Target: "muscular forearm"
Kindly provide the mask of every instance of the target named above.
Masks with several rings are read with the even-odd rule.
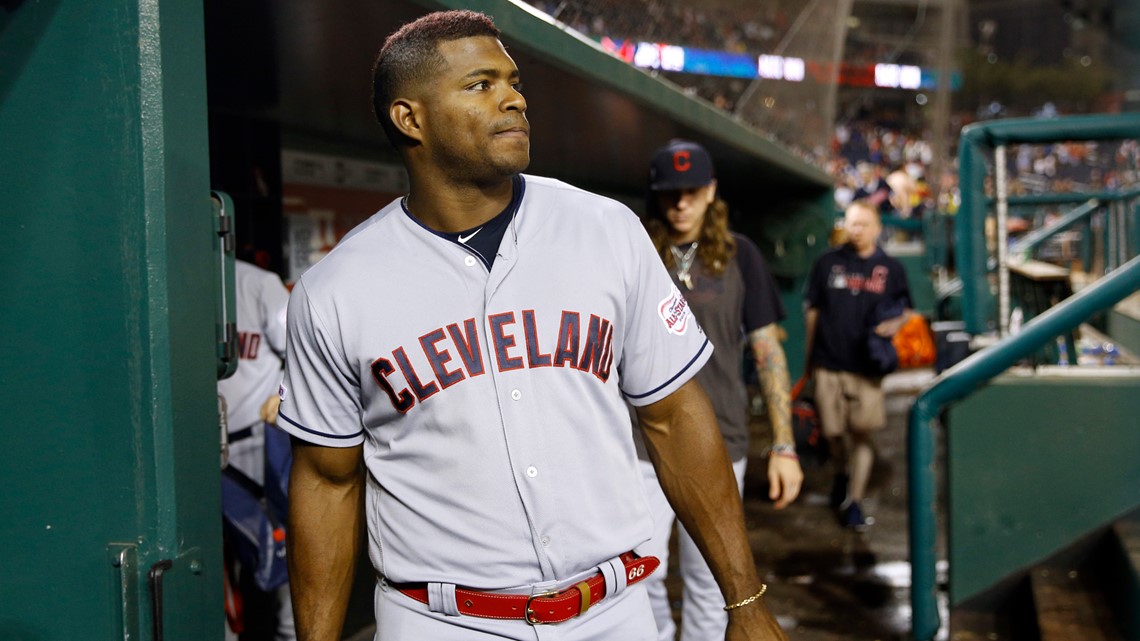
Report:
[[[359,448],[337,449],[295,444],[290,484],[289,572],[298,641],[335,641],[340,639],[351,588],[360,535],[363,482]]]
[[[790,382],[787,367],[786,356],[779,341],[777,325],[773,323],[751,332],[749,336],[761,390],[764,398],[773,432],[773,442],[789,444],[794,443],[791,424]]]
[[[683,524],[701,550],[728,603],[743,599],[756,591],[759,586],[743,520],[743,512],[733,473],[712,408],[699,385],[692,380],[667,399],[646,408],[639,408],[638,413],[648,450],[663,491]]]
[[[712,407],[698,384],[691,380],[664,400],[637,410],[648,450],[662,488],[672,507],[701,552],[718,583],[726,603],[736,604],[757,593],[762,585],[757,574],[743,519],[743,511],[735,480]],[[785,637],[764,601],[760,599],[730,612],[726,641],[782,641]]]

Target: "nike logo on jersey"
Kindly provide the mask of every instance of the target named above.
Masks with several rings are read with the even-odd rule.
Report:
[[[488,362],[500,372],[529,368],[558,367],[591,373],[604,383],[609,379],[613,358],[613,324],[608,320],[590,313],[584,333],[582,329],[582,313],[563,310],[555,340],[543,350],[534,310],[522,310],[520,328],[514,327],[519,321],[514,311],[487,316],[488,344],[494,352],[493,358],[484,358],[475,318],[451,324],[423,333],[418,342],[418,349],[401,346],[392,350],[391,355],[374,359],[370,369],[375,381],[390,399],[394,408],[401,413],[406,413],[418,403],[468,378],[485,374]],[[409,352],[417,359],[414,364]]]
[[[482,227],[480,227],[466,236],[458,235],[458,242],[464,244],[468,242],[472,238],[481,231]]]

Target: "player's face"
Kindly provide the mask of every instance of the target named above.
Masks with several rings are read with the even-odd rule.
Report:
[[[698,239],[709,206],[715,199],[715,189],[716,185],[715,181],[702,187],[676,190],[657,191],[658,203],[670,227],[670,235],[673,241],[678,243],[691,242]]]
[[[521,93],[521,83],[518,69],[499,41],[492,37],[473,37],[439,43],[438,51],[445,61],[436,78],[430,81],[424,100],[427,109],[423,114],[424,146],[438,166],[451,178],[476,182],[496,181],[524,170],[529,164],[529,124],[525,115],[527,104]]]
[[[865,252],[874,247],[881,232],[881,225],[876,214],[865,207],[856,205],[848,208],[845,214],[845,229],[849,241],[858,252]]]

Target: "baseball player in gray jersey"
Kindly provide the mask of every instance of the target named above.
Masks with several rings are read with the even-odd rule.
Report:
[[[529,128],[519,74],[488,17],[465,10],[429,14],[388,37],[374,67],[374,105],[378,118],[406,161],[411,193],[378,212],[299,279],[290,301],[286,372],[281,391],[281,423],[295,437],[290,496],[290,569],[299,640],[330,641],[340,638],[362,518],[367,523],[370,558],[379,576],[375,604],[378,641],[496,639],[655,640],[656,626],[641,582],[659,563],[631,552],[651,536],[652,526],[638,472],[625,401],[635,404],[663,489],[705,555],[732,610],[726,639],[785,639],[765,605],[743,523],[741,503],[711,407],[693,377],[712,349],[633,213],[620,204],[554,180],[520,174],[529,163]]]
[[[235,291],[239,357],[239,365],[232,376],[218,382],[218,391],[226,400],[228,426],[231,436],[260,433],[264,421],[274,422],[278,400],[276,394],[282,375],[282,357],[285,352],[286,315],[289,293],[278,275],[239,259],[235,264]],[[263,481],[261,437],[231,439],[228,462],[259,484]]]
[[[234,375],[217,383],[218,393],[226,400],[226,412],[229,437],[228,464],[258,485],[264,485],[265,453],[265,435],[266,423],[276,423],[279,399],[276,394],[282,377],[282,357],[285,352],[286,313],[289,294],[278,275],[239,259],[235,264],[236,323],[238,332],[239,363]],[[290,641],[295,638],[289,587],[286,582],[274,591],[276,606],[276,641]],[[237,639],[236,635],[227,624],[227,639]],[[247,588],[256,589],[251,581],[244,581]]]

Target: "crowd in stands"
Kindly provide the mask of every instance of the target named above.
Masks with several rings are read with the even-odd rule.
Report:
[[[869,197],[885,198],[884,212],[905,218],[922,216],[924,212],[935,210],[950,214],[956,213],[959,202],[956,162],[949,162],[935,189],[928,181],[933,177],[927,175],[933,160],[933,149],[923,137],[869,123],[844,123],[836,127],[830,157],[817,160],[835,180],[837,205],[841,207],[854,198]],[[1120,190],[1140,183],[1140,143],[1136,140],[1013,145],[1007,155],[1008,193],[1013,196],[1043,193],[1094,192]],[[992,196],[992,180],[986,186]]]
[[[876,203],[882,212],[904,218],[921,217],[925,211],[935,208],[934,191],[928,183],[927,172],[933,161],[933,152],[930,145],[923,137],[869,123],[853,122],[836,125],[828,157],[815,159],[835,180],[836,205],[841,209],[854,199],[866,198]]]
[[[579,32],[594,38],[604,37],[666,43],[722,51],[759,53],[771,51],[786,32],[795,13],[789,0],[762,3],[730,4],[713,8],[703,4],[697,5],[666,0],[527,0],[534,6]]]
[[[535,6],[578,32],[593,38],[634,39],[725,51],[757,53],[774,51],[802,7],[791,1],[706,6],[662,0],[529,0]],[[773,128],[762,131],[803,159],[827,170],[837,180],[838,194],[853,193],[863,187],[867,173],[855,170],[860,163],[874,165],[883,179],[895,169],[907,164],[909,173],[922,184],[924,168],[930,164],[930,147],[919,138],[859,124],[837,127],[830,150],[821,144],[809,149],[791,140],[779,139]],[[728,112],[734,112],[750,83],[745,79],[662,72],[664,76],[689,94],[701,98]],[[882,52],[868,50],[859,55],[870,60]],[[907,189],[908,193],[923,194],[920,189]],[[900,184],[902,174],[898,174],[891,180]],[[907,215],[914,208],[903,205]]]
[[[1115,190],[1134,185],[1140,180],[1140,148],[1135,140],[1102,142],[1068,142],[1045,145],[1019,145],[1007,156],[1008,174],[1011,178],[1009,190],[1012,195],[1018,195],[1048,192],[1092,192],[1104,190]]]
[[[873,118],[865,121],[842,122],[835,127],[829,145],[817,144],[808,149],[798,141],[781,139],[775,127],[757,126],[764,134],[808,162],[824,169],[835,180],[836,206],[842,208],[854,198],[872,198],[886,214],[905,218],[920,217],[929,210],[955,214],[960,200],[955,159],[947,158],[940,176],[929,176],[934,151],[922,134],[888,126]],[[774,51],[803,7],[797,0],[782,0],[760,3],[709,2],[696,4],[666,0],[526,0],[534,6],[588,37],[660,42],[724,51],[757,53]],[[1023,145],[1010,150],[1010,194],[1037,193],[1047,191],[1092,191],[1118,188],[1140,182],[1136,168],[1140,163],[1136,140],[1122,143],[1070,143],[1050,145]],[[745,79],[662,72],[663,76],[689,93],[733,114],[751,82]],[[850,62],[878,62],[894,57],[885,44],[849,42],[843,58]],[[803,104],[799,104],[794,118],[804,119]]]

